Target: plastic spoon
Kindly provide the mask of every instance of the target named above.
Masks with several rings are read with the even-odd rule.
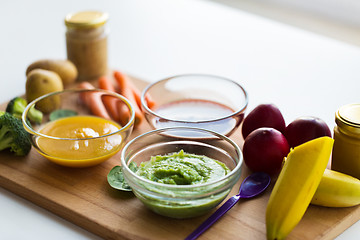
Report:
[[[247,177],[242,183],[240,187],[239,194],[235,195],[230,198],[216,211],[206,220],[193,232],[184,240],[192,240],[198,237],[204,232],[222,216],[229,210],[242,198],[251,198],[256,196],[261,193],[269,186],[271,179],[269,175],[265,173],[260,172],[256,172]]]

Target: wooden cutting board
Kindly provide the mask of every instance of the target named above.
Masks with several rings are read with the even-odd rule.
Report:
[[[130,192],[122,192],[111,188],[107,183],[106,176],[112,167],[120,164],[119,153],[107,161],[94,167],[79,169],[62,167],[51,163],[33,149],[27,157],[15,157],[6,151],[0,152],[0,186],[64,218],[85,229],[106,239],[183,239],[207,218],[211,213],[197,218],[182,220],[172,219],[160,216],[150,211]],[[265,210],[270,193],[274,183],[261,195],[251,200],[242,200],[221,219],[199,238],[201,239],[227,239],[266,240],[265,217]],[[326,208],[311,205],[301,221],[291,233],[287,239],[308,240],[333,239],[347,228],[360,219],[360,206],[348,208]],[[229,196],[237,194],[241,182],[249,172],[244,165],[240,181],[234,187]],[[144,121],[132,134],[132,138],[151,129]],[[231,137],[242,147],[242,139],[239,130]],[[141,88],[145,86],[146,82],[133,78],[134,83]],[[7,103],[3,103],[0,107],[3,111]]]

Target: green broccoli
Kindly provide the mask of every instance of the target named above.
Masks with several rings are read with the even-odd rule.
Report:
[[[14,152],[15,155],[20,156],[24,156],[28,154],[31,149],[30,135],[24,128],[21,120],[4,111],[0,111],[0,151],[5,149],[10,148],[10,151]]]
[[[23,98],[19,97],[15,97],[9,102],[6,108],[6,112],[10,113],[11,114],[17,118],[21,119],[23,113],[27,105],[27,101]],[[34,108],[34,106],[29,109],[28,115],[27,115],[29,120],[34,123],[41,123],[42,121],[43,116],[42,112]]]

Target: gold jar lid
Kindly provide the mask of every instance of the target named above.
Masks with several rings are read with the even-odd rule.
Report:
[[[360,104],[349,104],[344,106],[340,107],[336,113],[335,120],[336,123],[339,127],[356,134],[360,134]]]
[[[104,24],[105,24],[109,17],[107,13],[98,11],[85,11],[81,12],[73,13],[67,15],[65,18],[65,24],[67,27],[78,28],[93,28],[98,27]]]

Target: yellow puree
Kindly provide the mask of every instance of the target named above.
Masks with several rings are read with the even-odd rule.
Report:
[[[81,167],[95,165],[109,158],[119,151],[122,138],[119,134],[101,138],[85,139],[102,136],[119,130],[121,127],[114,122],[102,118],[90,116],[73,116],[71,117],[62,118],[48,123],[40,130],[40,133],[60,138],[74,138],[74,140],[56,140],[40,137],[37,141],[39,148],[44,156],[52,161],[65,166]]]

